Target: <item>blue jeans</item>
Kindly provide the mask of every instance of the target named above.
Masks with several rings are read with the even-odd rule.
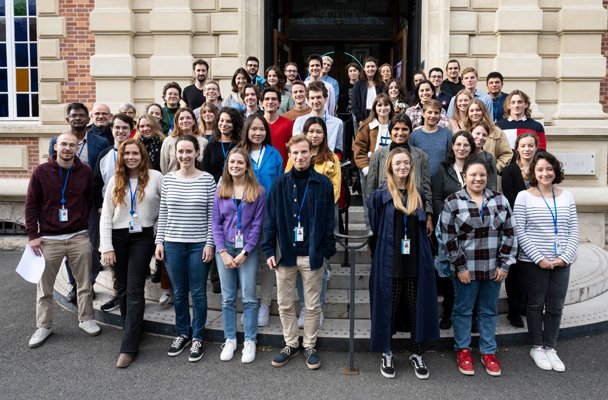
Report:
[[[180,336],[191,337],[198,340],[202,340],[207,317],[207,303],[206,286],[210,263],[202,262],[202,254],[205,243],[164,242],[166,268],[171,280],[173,288],[174,305],[176,317],[176,330]],[[192,321],[192,329],[190,328],[189,293],[192,299],[193,316]]]
[[[497,305],[499,294],[501,284],[491,280],[473,280],[468,284],[463,284],[457,278],[453,278],[454,286],[455,298],[452,315],[453,326],[455,342],[454,346],[455,350],[470,349],[472,314],[476,301],[478,301],[478,310],[477,317],[480,337],[479,342],[479,349],[482,354],[495,354],[497,345],[495,336],[497,316],[498,318]]]
[[[257,246],[247,257],[244,262],[239,268],[233,269],[227,269],[224,264],[220,255],[216,254],[216,261],[221,284],[222,304],[222,317],[224,329],[224,334],[226,339],[236,339],[236,305],[237,291],[240,286],[242,300],[244,312],[244,332],[245,340],[256,342],[258,317],[258,304],[256,290],[256,283],[258,267],[258,255],[259,249]],[[225,242],[225,247],[230,255],[234,257],[240,253],[240,249],[236,251],[233,243]]]
[[[320,295],[320,303],[322,309],[325,303],[325,298],[328,284],[329,274],[329,270],[326,264],[324,271]],[[296,286],[298,294],[300,309],[303,309],[305,305],[304,302],[304,292],[303,287],[302,278],[300,274],[298,274],[296,282]]]

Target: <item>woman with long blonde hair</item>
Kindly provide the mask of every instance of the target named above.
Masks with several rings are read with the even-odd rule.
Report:
[[[467,119],[467,112],[468,106],[471,101],[473,97],[469,91],[465,89],[461,89],[456,95],[454,103],[455,107],[454,114],[452,118],[450,118],[450,128],[454,133],[462,130],[466,130],[465,126],[465,122]]]
[[[439,337],[435,280],[430,243],[426,231],[426,219],[424,194],[416,188],[414,164],[410,152],[402,147],[397,147],[389,153],[386,163],[386,183],[368,199],[367,206],[369,211],[370,225],[373,235],[369,242],[372,253],[372,264],[370,276],[371,331],[370,344],[370,351],[382,352],[381,373],[385,378],[395,378],[395,372],[391,347],[391,336],[398,331],[410,331],[411,335],[409,360],[418,379],[428,379],[429,373],[422,357],[425,340]]]
[[[226,340],[220,358],[224,362],[232,359],[237,346],[236,329],[236,310],[237,291],[240,287],[243,306],[244,346],[242,353],[242,363],[250,363],[255,359],[258,318],[258,304],[256,292],[256,284],[258,265],[259,240],[262,232],[265,201],[265,190],[257,181],[248,152],[241,148],[235,148],[230,151],[214,201],[212,218],[213,234],[216,247],[216,261],[221,283],[223,327]]]
[[[100,222],[100,250],[104,264],[112,266],[115,271],[118,299],[121,315],[125,322],[120,354],[116,366],[120,368],[128,367],[139,349],[139,342],[143,329],[143,319],[145,302],[144,291],[146,277],[149,273],[149,264],[154,252],[154,226],[158,219],[161,193],[162,173],[149,168],[148,156],[144,144],[136,139],[127,139],[118,149],[115,175],[110,179],[103,204]]]

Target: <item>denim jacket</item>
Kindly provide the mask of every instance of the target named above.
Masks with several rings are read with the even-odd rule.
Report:
[[[283,266],[296,266],[296,259],[294,229],[297,224],[297,190],[293,170],[280,177],[274,182],[267,200],[264,224],[262,248],[267,259],[276,255],[275,244],[278,239],[281,258],[277,263]],[[331,258],[336,252],[335,240],[333,232],[335,223],[334,212],[334,199],[332,182],[326,177],[316,172],[311,168],[309,190],[306,200],[307,213],[311,217],[309,243],[309,256],[311,269],[315,270],[322,266],[325,258]]]

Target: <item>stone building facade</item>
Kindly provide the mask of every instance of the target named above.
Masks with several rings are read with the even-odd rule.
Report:
[[[65,105],[76,100],[89,105],[96,101],[107,103],[115,111],[121,102],[132,101],[141,113],[147,103],[160,102],[163,84],[172,79],[185,86],[191,83],[191,63],[201,57],[210,63],[210,76],[220,81],[223,93],[229,93],[232,74],[251,54],[269,62],[264,44],[271,40],[267,26],[267,3],[261,0],[37,0],[39,111],[38,120],[0,120],[0,216],[0,220],[20,221],[20,210],[31,169],[47,157],[48,140],[65,129]],[[483,83],[486,74],[497,69],[505,75],[505,92],[518,87],[529,94],[533,102],[534,117],[544,122],[550,150],[564,155],[568,177],[565,183],[575,194],[584,228],[581,237],[604,247],[605,242],[606,212],[608,208],[608,114],[608,85],[606,56],[608,51],[606,0],[425,0],[419,4],[420,32],[420,60],[425,69],[435,66],[445,66],[447,59],[458,58],[462,66],[474,66],[480,73],[480,90],[485,90]]]

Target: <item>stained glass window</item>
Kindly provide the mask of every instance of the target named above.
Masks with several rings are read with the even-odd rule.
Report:
[[[1,0],[0,5],[0,120],[29,119],[36,119],[38,115],[38,74],[36,12],[36,0]]]

